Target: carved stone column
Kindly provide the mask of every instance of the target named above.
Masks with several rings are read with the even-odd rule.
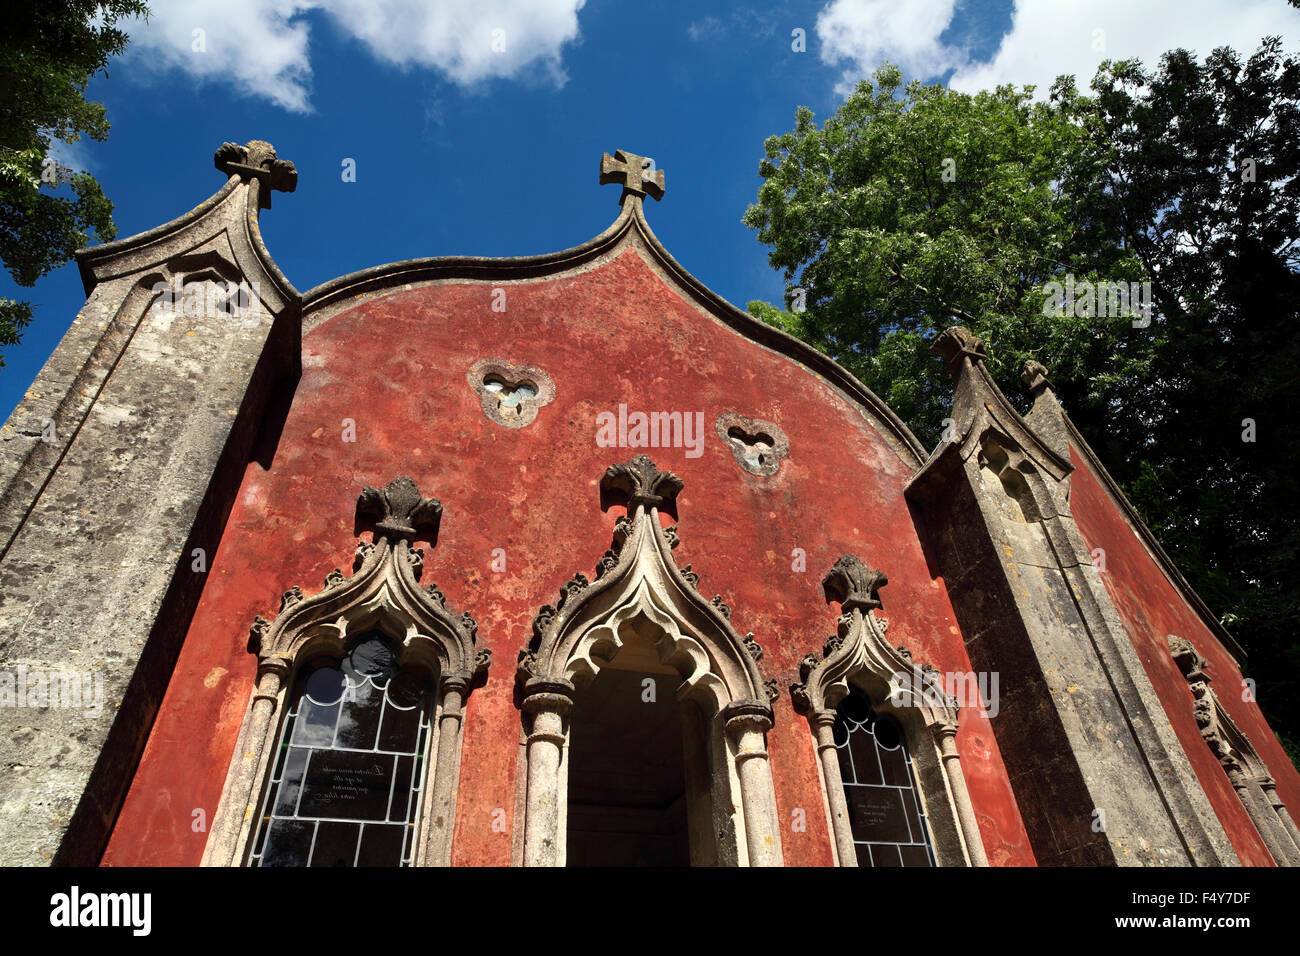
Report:
[[[734,752],[740,782],[750,866],[780,866],[782,860],[779,828],[775,808],[770,799],[773,789],[765,735],[772,725],[772,711],[766,702],[756,699],[734,701],[724,709],[725,729]]]
[[[222,802],[233,801],[244,810],[241,814],[217,814],[213,832],[205,848],[203,865],[233,866],[243,862],[234,858],[237,847],[244,844],[243,834],[256,824],[259,769],[263,766],[263,756],[268,750],[268,738],[274,732],[276,716],[289,668],[289,660],[278,656],[260,660],[250,714],[236,743],[235,755]]]
[[[1190,641],[1171,633],[1167,640],[1173,660],[1188,682],[1193,698],[1193,714],[1204,741],[1218,760],[1270,854],[1278,865],[1300,865],[1300,846],[1285,825],[1277,807],[1281,801],[1265,793],[1261,778],[1268,775],[1254,773],[1262,764],[1248,738],[1242,734],[1218,698],[1206,669],[1208,662]]]
[[[81,250],[76,255],[89,299],[4,427],[0,451],[0,629],[6,639],[6,661],[45,671],[62,670],[83,634],[95,639],[105,699],[120,703],[92,714],[69,708],[0,709],[0,763],[7,771],[0,795],[0,865],[97,865],[168,684],[208,572],[196,569],[197,554],[210,566],[259,430],[272,413],[276,389],[297,379],[300,363],[300,296],[271,260],[258,232],[258,210],[269,205],[271,190],[293,190],[297,173],[263,141],[241,147],[226,143],[214,158],[228,181],[213,197],[173,221],[145,233]]]
[[[563,751],[567,737],[566,724],[573,707],[574,685],[566,680],[547,680],[535,679],[528,682],[523,708],[533,718],[527,739],[527,780],[524,855],[524,866],[561,866],[565,860],[560,829],[560,776]]]
[[[700,719],[700,733],[689,732],[685,749],[700,758],[687,769],[688,826],[695,863],[739,865],[743,841],[734,812],[741,809],[751,865],[781,865],[780,835],[764,732],[771,727],[773,682],[765,680],[757,664],[763,650],[751,633],[742,638],[730,624],[732,610],[719,595],[708,601],[699,593],[699,574],[677,566],[670,553],[680,543],[675,526],[662,528],[658,512],[681,492],[683,481],[642,454],[607,468],[600,482],[601,493],[625,496],[629,513],[615,522],[612,547],[598,560],[594,582],[580,572],[562,586],[557,604],[543,606],[533,621],[533,638],[519,653],[516,687],[525,715],[523,862],[525,866],[564,865],[567,847],[566,740],[575,687],[583,687],[622,650],[624,624],[650,628],[655,654],[675,668]],[[712,845],[705,848],[697,840],[703,833]]]
[[[202,861],[204,865],[236,865],[242,862],[253,833],[265,773],[258,773],[277,758],[285,687],[299,667],[315,658],[339,660],[347,654],[352,635],[376,627],[375,612],[398,632],[409,627],[416,632],[398,647],[399,666],[414,664],[430,675],[440,672],[439,711],[435,753],[429,757],[414,859],[415,865],[447,865],[450,858],[458,779],[462,715],[466,696],[490,666],[491,650],[476,646],[478,627],[468,612],[456,619],[436,585],[419,586],[417,579],[424,566],[424,551],[410,546],[419,535],[435,545],[442,509],[440,501],[421,495],[413,479],[402,475],[381,488],[366,486],[357,498],[357,518],[374,525],[374,541],[359,540],[354,554],[354,574],[348,578],[337,567],[325,577],[323,589],[307,596],[296,584],[285,591],[273,623],[258,616],[249,633],[249,651],[257,654],[261,668],[243,722]]]
[[[1245,772],[1241,765],[1234,758],[1220,759],[1229,779],[1277,865],[1300,866],[1300,851],[1285,830],[1276,812],[1262,790]]]
[[[988,374],[984,342],[957,326],[942,333],[933,345],[955,379],[951,430],[905,490],[930,567],[944,582],[974,670],[999,674],[1004,693],[997,713],[989,719],[1039,865],[1221,865],[1235,863],[1236,855],[1185,754],[1070,511],[1071,431],[1039,365],[1029,365],[1024,383],[1035,393],[1034,411],[1023,417]],[[1094,812],[1107,810],[1108,827],[1093,829]]]
[[[1278,782],[1265,773],[1264,777],[1256,777],[1256,783],[1260,784],[1260,790],[1264,791],[1264,797],[1273,808],[1273,812],[1278,814],[1278,819],[1282,820],[1282,829],[1287,831],[1296,847],[1300,847],[1300,830],[1296,830],[1296,824],[1287,809],[1287,805],[1282,802],[1282,797],[1278,796]]]
[[[1298,848],[1300,848],[1300,834],[1284,803],[1278,795],[1276,789],[1276,782],[1270,775],[1259,776],[1256,781],[1268,802],[1273,808],[1284,828]]]
[[[819,711],[811,715],[810,719],[815,729],[818,755],[830,811],[833,836],[840,866],[858,866],[854,841],[843,787],[831,785],[831,781],[840,780],[837,748],[834,741],[833,729],[837,715],[831,711]]]
[[[460,737],[463,720],[463,705],[468,692],[469,680],[461,675],[449,675],[443,679],[442,707],[439,719],[438,746],[431,780],[433,784],[429,810],[425,817],[426,835],[417,865],[440,866],[450,865],[451,846],[455,823],[455,798],[459,776]]]
[[[931,724],[930,728],[939,746],[945,780],[956,807],[958,819],[971,865],[986,868],[989,864],[960,764],[960,757],[955,744],[957,726],[953,721],[943,720]]]
[[[856,555],[843,555],[822,579],[827,600],[841,603],[836,632],[825,641],[821,656],[809,653],[800,663],[801,682],[790,686],[795,709],[807,716],[814,731],[840,866],[858,866],[840,767],[833,737],[836,708],[857,682],[864,693],[869,685],[872,705],[888,712],[899,721],[929,813],[929,828],[935,854],[941,865],[988,865],[954,741],[958,717],[957,701],[945,694],[935,680],[935,669],[914,662],[908,649],[891,645],[886,639],[888,621],[872,612],[882,609],[878,591],[889,582],[885,573],[868,567]]]

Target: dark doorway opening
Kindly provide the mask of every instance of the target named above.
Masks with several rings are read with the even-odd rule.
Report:
[[[683,708],[675,696],[681,679],[677,674],[605,667],[577,695],[570,720],[567,825],[567,866],[689,866],[691,861],[683,735]]]

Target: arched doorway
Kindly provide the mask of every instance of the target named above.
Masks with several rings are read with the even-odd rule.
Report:
[[[657,507],[680,489],[682,481],[642,455],[606,470],[601,489],[622,491],[629,498],[629,516],[615,522],[614,545],[598,563],[595,584],[579,573],[562,587],[559,603],[542,607],[534,621],[534,638],[520,655],[517,677],[524,732],[521,863],[529,867],[595,861],[624,864],[664,857],[694,865],[781,865],[781,845],[765,736],[771,726],[774,689],[756,667],[763,651],[751,634],[743,638],[730,626],[731,609],[718,597],[706,601],[697,590],[698,576],[678,568],[670,553],[679,544],[675,527],[662,527]],[[638,715],[649,680],[661,711]],[[655,829],[628,830],[632,816],[648,820],[654,810]],[[600,833],[618,833],[602,847]],[[581,857],[568,861],[571,845]]]
[[[683,725],[684,707],[675,697],[681,677],[661,667],[647,668],[650,662],[621,660],[602,669],[588,685],[576,691],[570,726],[566,864],[570,866],[682,866],[690,864],[687,787],[683,738],[690,728]]]

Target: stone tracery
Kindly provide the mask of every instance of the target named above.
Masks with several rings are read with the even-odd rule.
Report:
[[[422,589],[416,581],[423,567],[423,550],[411,547],[417,536],[435,541],[442,508],[438,500],[421,496],[412,479],[401,476],[382,489],[366,487],[358,497],[357,513],[372,520],[375,540],[357,542],[354,575],[346,578],[337,567],[328,574],[322,591],[305,598],[297,585],[283,593],[280,612],[272,622],[258,617],[250,629],[249,650],[259,657],[257,677],[203,859],[204,865],[238,865],[246,860],[263,788],[295,675],[302,666],[321,658],[344,659],[359,634],[382,633],[393,645],[398,666],[417,666],[434,678],[436,691],[435,738],[428,763],[425,808],[418,826],[419,843],[414,855],[415,865],[444,865],[449,863],[464,701],[490,664],[490,651],[476,645],[477,626],[468,614],[458,619],[447,609],[442,592],[433,584]]]
[[[957,702],[943,693],[932,668],[915,664],[906,648],[892,646],[886,639],[887,621],[869,612],[881,608],[878,590],[888,582],[884,573],[867,567],[856,555],[843,555],[822,579],[827,599],[842,605],[836,633],[826,640],[821,657],[809,653],[800,664],[801,681],[790,688],[795,707],[807,716],[815,735],[839,866],[857,866],[857,858],[833,731],[837,716],[836,709],[855,686],[866,694],[875,710],[898,718],[916,763],[940,865],[988,865],[955,745],[958,716]]]

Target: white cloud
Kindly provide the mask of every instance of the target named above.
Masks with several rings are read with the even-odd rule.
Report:
[[[308,111],[312,65],[310,55],[308,14],[325,13],[342,32],[360,42],[374,58],[396,66],[437,69],[453,81],[466,87],[491,78],[540,77],[561,85],[564,81],[560,49],[579,35],[577,14],[586,0],[262,0],[169,0],[155,6],[147,24],[132,24],[128,54],[134,62],[165,70],[178,69],[197,79],[230,83],[247,95],[263,97],[290,111]]]
[[[710,15],[688,24],[687,35],[694,42],[719,42],[733,36],[749,40],[771,36],[775,33],[778,15],[769,11],[746,7],[733,7],[725,19]]]
[[[969,92],[1008,83],[1037,85],[1039,95],[1044,95],[1057,75],[1073,74],[1085,90],[1102,59],[1140,58],[1146,67],[1154,67],[1164,52],[1177,47],[1192,49],[1201,60],[1216,47],[1228,45],[1244,57],[1255,51],[1264,35],[1281,35],[1288,50],[1300,36],[1300,12],[1281,0],[1148,0],[1140,3],[1091,0],[1052,2],[1048,0],[1016,0],[1012,26],[991,62],[961,68],[949,81],[952,88]]]
[[[1043,97],[1058,74],[1073,74],[1085,89],[1102,59],[1140,58],[1146,66],[1154,66],[1162,53],[1177,46],[1192,49],[1202,58],[1216,47],[1228,44],[1244,56],[1256,50],[1263,35],[1281,34],[1290,50],[1300,36],[1300,11],[1278,0],[1015,0],[1011,28],[990,60],[974,62],[965,47],[941,43],[939,38],[952,22],[956,0],[833,0],[818,14],[817,29],[823,62],[851,64],[845,81],[868,75],[886,59],[900,65],[906,74],[927,78],[955,70],[948,84],[956,90],[973,91],[1007,83],[1035,85]]]
[[[702,20],[693,22],[688,26],[687,33],[691,40],[697,42],[704,40],[716,40],[722,35],[724,28],[722,21],[713,16],[706,16]]]
[[[835,64],[849,61],[854,67],[845,75],[846,82],[869,75],[886,60],[895,63],[907,74],[926,76],[942,72],[964,59],[962,52],[942,44],[939,38],[952,19],[956,0],[834,0],[819,13],[815,28],[820,44],[820,56],[824,63]]]
[[[444,71],[453,81],[466,86],[488,78],[513,77],[528,69],[540,69],[558,82],[564,81],[560,61],[560,47],[578,37],[578,13],[585,0],[401,0],[323,0],[321,6],[330,12],[342,28],[365,44],[376,57],[392,64],[431,67]]]
[[[133,66],[146,65],[162,71],[178,69],[197,79],[229,82],[245,94],[266,98],[290,111],[308,111],[308,90],[311,74],[308,46],[308,24],[297,16],[312,6],[292,0],[170,0],[153,6],[148,23],[127,26],[131,39],[127,49]]]
[[[52,138],[46,155],[61,165],[78,172],[93,172],[95,164],[93,151],[88,146],[87,140],[83,138],[73,142],[68,142]]]

